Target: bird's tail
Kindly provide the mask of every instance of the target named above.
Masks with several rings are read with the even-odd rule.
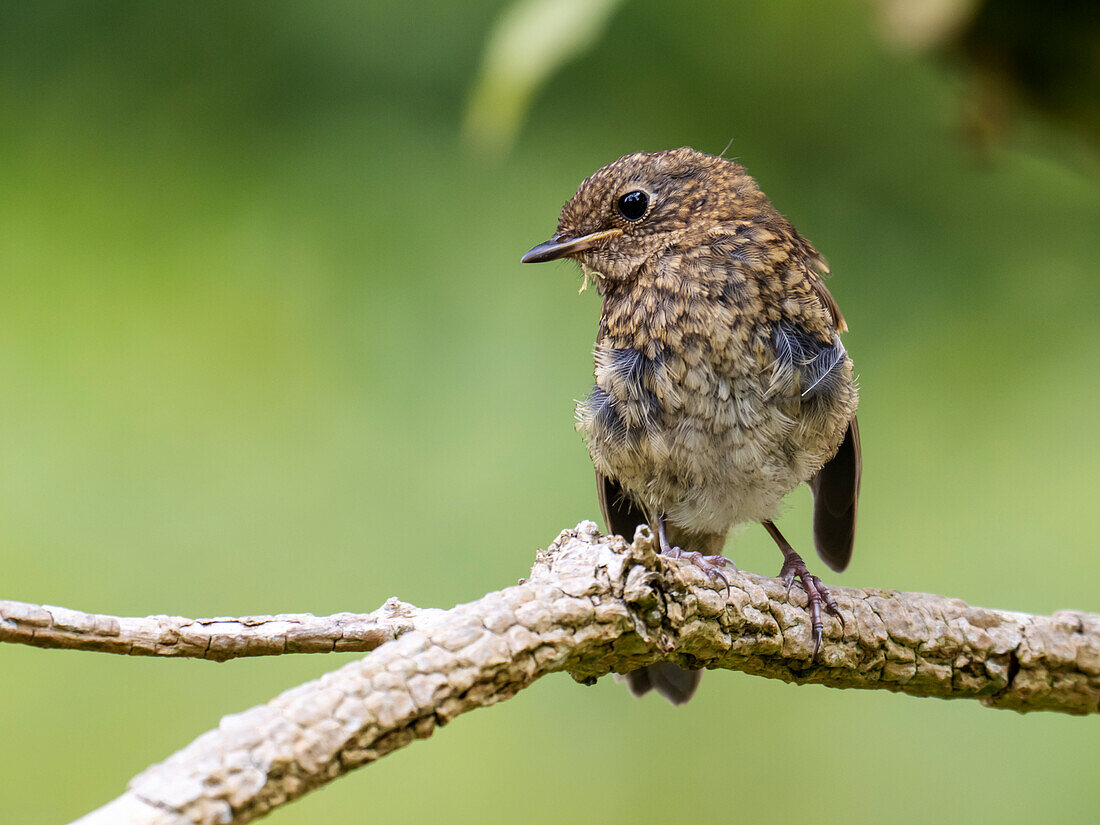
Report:
[[[691,698],[697,688],[702,675],[700,670],[687,670],[667,661],[626,673],[624,678],[633,694],[640,697],[652,689],[676,705],[683,704]],[[649,522],[642,507],[628,495],[618,482],[597,472],[597,490],[600,504],[609,532],[622,536],[628,541],[634,537],[637,527]],[[720,553],[726,535],[691,534],[670,525],[670,535],[673,542],[682,548],[696,550],[708,555]]]
[[[683,704],[691,698],[698,686],[702,674],[702,670],[688,670],[669,662],[661,662],[626,673],[625,679],[631,692],[636,696],[641,696],[653,689],[675,705]]]

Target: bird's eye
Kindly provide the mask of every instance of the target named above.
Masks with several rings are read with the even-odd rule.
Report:
[[[626,193],[617,200],[617,208],[622,217],[629,221],[634,222],[643,218],[647,211],[649,203],[649,196],[643,191],[637,190]]]

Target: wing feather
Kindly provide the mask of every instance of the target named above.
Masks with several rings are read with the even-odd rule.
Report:
[[[809,482],[814,499],[813,537],[817,552],[830,568],[841,573],[850,561],[855,535],[862,468],[861,445],[857,419],[853,416],[837,453]]]

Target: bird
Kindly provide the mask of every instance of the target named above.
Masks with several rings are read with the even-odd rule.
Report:
[[[815,658],[823,641],[823,611],[842,620],[834,598],[774,524],[786,495],[805,482],[813,493],[813,544],[826,566],[839,573],[849,564],[854,542],[862,466],[853,362],[839,338],[848,325],[823,279],[830,273],[825,260],[776,208],[738,161],[683,148],[624,155],[587,177],[562,209],[555,234],[521,256],[524,264],[571,258],[603,298],[594,351],[594,386],[576,408],[576,421],[594,465],[600,506],[608,531],[631,540],[640,524],[656,527],[660,553],[697,566],[712,579],[730,584],[725,571],[735,565],[721,553],[728,537],[739,524],[762,524],[784,556],[779,576],[789,590],[797,579],[806,594]],[[694,695],[702,671],[662,661],[625,675],[635,696],[654,690],[677,705]]]

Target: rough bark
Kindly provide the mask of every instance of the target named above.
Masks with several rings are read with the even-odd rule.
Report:
[[[362,659],[280,695],[267,704],[223,719],[219,727],[133,779],[126,794],[78,821],[83,825],[246,823],[348,771],[422,738],[461,713],[507,699],[543,675],[564,670],[583,683],[667,658],[692,667],[732,669],[789,681],[845,688],[883,689],[918,696],[979,699],[988,707],[1087,714],[1100,711],[1100,616],[1068,611],[1046,617],[971,607],[954,598],[889,591],[832,588],[845,622],[828,621],[824,648],[814,661],[803,595],[796,586],[789,599],[779,581],[746,573],[731,574],[729,593],[689,564],[657,555],[650,537],[641,530],[633,544],[600,536],[590,521],[563,534],[537,558],[530,580],[446,611],[399,607],[402,615],[393,639]]]
[[[390,598],[383,607],[369,614],[340,613],[325,617],[304,614],[194,619],[173,616],[123,617],[86,613],[61,607],[0,600],[0,642],[14,642],[40,647],[106,652],[130,655],[180,657],[221,661],[248,656],[280,655],[291,653],[368,652],[414,627],[410,619],[432,613]]]

